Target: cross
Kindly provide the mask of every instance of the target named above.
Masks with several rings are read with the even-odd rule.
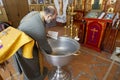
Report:
[[[92,37],[92,41],[94,39],[95,33],[96,32],[97,32],[99,31],[95,29],[97,28],[94,28],[90,30],[93,32]]]

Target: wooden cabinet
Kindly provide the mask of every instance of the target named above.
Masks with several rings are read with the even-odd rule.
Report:
[[[119,29],[116,37],[115,45],[114,49],[116,47],[120,47],[120,32]]]
[[[100,51],[101,51],[101,47],[102,49],[103,50],[108,52],[112,52],[113,51],[116,38],[117,33],[118,31],[114,25],[118,24],[116,22],[119,18],[119,14],[115,13],[102,12],[98,10],[93,10],[89,12],[84,18],[86,22],[86,32],[84,45],[95,50]]]
[[[28,3],[28,1],[26,0],[2,0],[2,1],[4,5],[4,7],[6,11],[8,18],[8,20],[12,22],[13,27],[17,28],[21,19],[29,12]]]
[[[109,28],[108,30],[107,28],[105,35],[103,43],[101,47],[103,48],[101,49],[107,52],[112,53],[113,52],[115,43],[118,30],[117,29]]]
[[[120,25],[118,21],[116,21],[114,26],[112,26],[112,23],[108,23],[107,26],[106,30],[105,31],[102,43],[101,47],[102,49],[103,50],[107,52],[112,53],[114,50],[116,45],[115,45],[118,32],[119,28],[119,24]]]
[[[43,10],[44,6],[41,4],[32,4],[30,5],[29,6],[29,11],[39,11]]]

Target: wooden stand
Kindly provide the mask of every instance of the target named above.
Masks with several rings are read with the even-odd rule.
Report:
[[[96,19],[91,18],[93,19],[89,18],[87,19],[86,17],[85,21],[86,19],[86,32],[84,45],[88,47],[96,50],[98,51],[102,50],[100,48],[103,36],[106,26],[106,21],[101,19],[98,19],[94,18]]]

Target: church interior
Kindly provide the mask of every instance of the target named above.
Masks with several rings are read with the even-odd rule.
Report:
[[[7,29],[6,25],[6,23],[8,27],[10,26],[16,29],[17,29],[22,18],[28,13],[34,11],[41,11],[47,6],[54,6],[57,10],[57,15],[56,20],[54,20],[50,23],[45,25],[46,27],[46,34],[49,34],[49,38],[55,39],[62,36],[71,38],[72,39],[79,43],[80,49],[75,54],[72,60],[66,65],[62,66],[63,70],[67,71],[69,74],[69,76],[66,74],[69,78],[70,79],[57,79],[60,80],[120,80],[120,8],[120,0],[0,0],[0,56],[0,80],[25,80],[22,78],[24,78],[23,74],[19,74],[19,73],[15,68],[13,57],[13,56],[9,57],[8,59],[3,62],[2,61],[1,53],[2,49],[2,44],[1,37],[8,32],[3,31]],[[58,80],[56,79],[50,79],[51,75],[53,76],[54,73],[49,73],[51,71],[55,68],[56,70],[56,66],[54,66],[48,62],[42,54],[42,58],[41,62],[43,68],[44,66],[48,69],[48,75],[45,76],[44,80]],[[9,40],[4,40],[7,42],[4,44],[9,44]],[[3,30],[1,27],[4,27],[2,26],[6,27]],[[62,73],[58,76],[62,75],[64,73],[60,72]],[[12,49],[8,51],[11,51],[12,53]],[[68,47],[70,47],[69,45],[68,43]],[[40,73],[43,75],[45,74]]]

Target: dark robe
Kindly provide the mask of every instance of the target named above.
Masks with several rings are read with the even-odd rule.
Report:
[[[44,23],[41,18],[40,15],[40,13],[36,11],[32,11],[34,12],[31,12],[24,17],[21,21],[19,26],[18,29],[24,32],[37,42],[40,47],[40,49],[42,49],[46,51],[47,53],[51,53],[52,51],[51,47],[50,46],[47,41],[46,33]],[[48,69],[44,68],[44,74],[42,75],[40,74],[39,61],[38,54],[38,50],[36,46],[37,45],[34,45],[33,52],[33,59],[27,59],[22,56],[22,49],[20,49],[17,53],[16,55],[15,53],[15,57],[16,61],[15,59],[18,68],[21,73],[21,71],[23,72],[25,76],[25,80],[44,80],[44,78],[47,72],[47,70]]]

